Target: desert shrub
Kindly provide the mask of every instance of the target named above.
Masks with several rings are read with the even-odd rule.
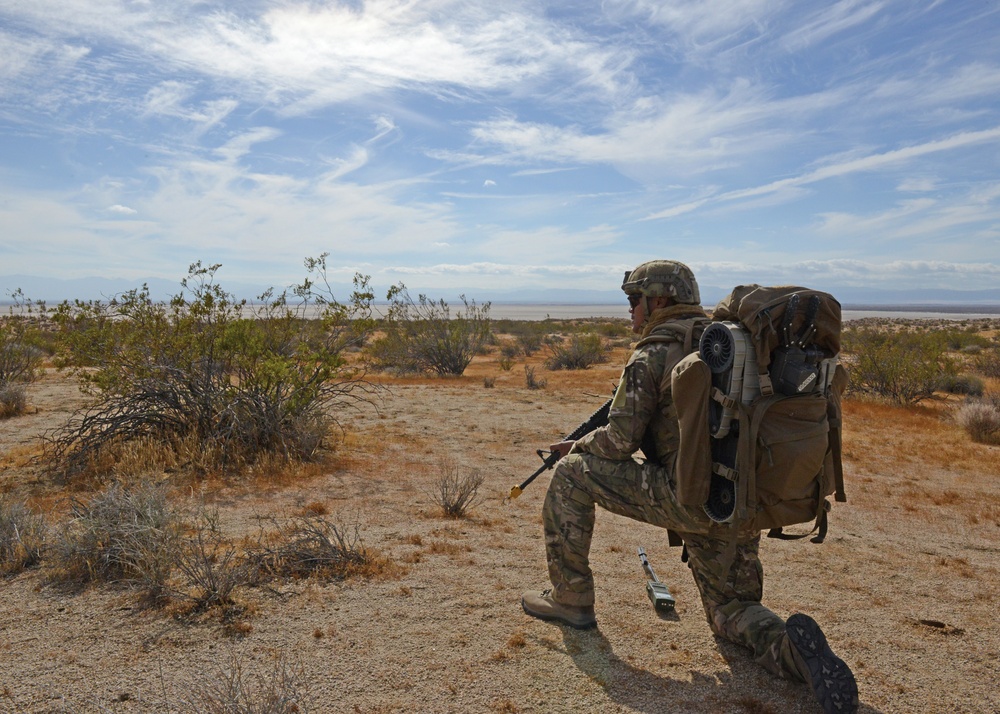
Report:
[[[981,396],[985,390],[985,384],[983,380],[973,375],[963,374],[946,374],[941,377],[936,386],[936,390],[947,392],[951,394],[974,396]]]
[[[551,355],[545,362],[546,368],[553,370],[568,369],[566,370],[586,369],[595,364],[607,361],[607,351],[600,335],[589,333],[573,334],[567,342],[551,342],[547,345]]]
[[[524,369],[525,375],[526,385],[528,389],[536,390],[537,389],[543,389],[547,384],[547,380],[536,377],[535,368],[526,364]]]
[[[24,413],[27,407],[27,396],[25,387],[20,384],[4,383],[0,382],[0,419],[8,418],[14,416]]]
[[[234,594],[237,588],[248,584],[250,579],[248,562],[239,556],[235,546],[225,541],[217,531],[201,523],[196,528],[194,534],[185,539],[179,551],[176,561],[177,568],[184,580],[183,588],[172,588],[172,595],[190,602],[196,611],[204,611],[219,608],[226,612],[235,605]]]
[[[0,574],[6,575],[16,573],[38,564],[42,557],[45,547],[48,528],[43,517],[29,509],[25,504],[12,501],[6,497],[0,497]]]
[[[301,666],[291,664],[282,656],[277,657],[268,673],[251,673],[245,669],[242,659],[235,654],[231,654],[228,665],[203,675],[199,680],[187,683],[176,710],[191,714],[307,714],[310,710],[310,699],[307,679]]]
[[[66,348],[61,356],[62,364],[88,368],[76,370],[96,400],[50,436],[47,452],[49,466],[68,477],[87,471],[108,452],[114,454],[130,442],[147,439],[177,449],[189,445],[185,460],[204,469],[238,470],[268,454],[288,459],[310,459],[341,412],[371,401],[376,390],[346,359],[343,353],[369,330],[371,295],[365,277],[355,276],[355,290],[349,304],[340,304],[309,279],[289,293],[266,292],[254,307],[228,293],[214,280],[218,265],[207,267],[193,263],[179,293],[166,304],[152,301],[147,288],[129,291],[106,304],[94,302],[59,305],[53,318],[63,331]],[[309,272],[325,281],[325,256],[305,261]]]
[[[1000,444],[1000,396],[992,395],[986,398],[968,400],[959,407],[955,413],[955,420],[975,443]]]
[[[988,346],[990,343],[989,339],[982,335],[978,334],[976,326],[970,326],[963,330],[953,329],[948,329],[941,331],[942,337],[945,341],[948,349],[953,351],[968,352]]]
[[[452,518],[462,518],[479,503],[478,492],[486,478],[476,469],[466,470],[453,462],[444,462],[441,467],[442,472],[438,478],[434,495],[436,504],[441,508],[445,516]]]
[[[853,392],[871,395],[901,404],[911,404],[932,396],[943,377],[955,374],[956,366],[947,356],[947,339],[939,332],[923,333],[909,330],[893,331],[862,327],[844,331],[842,341],[851,377],[849,389]]]
[[[44,305],[26,298],[21,290],[17,289],[10,295],[12,302],[8,315],[0,319],[0,384],[25,383],[33,381],[36,377],[44,357],[44,352],[34,344],[38,331],[35,326],[37,313],[44,313]]]
[[[357,524],[352,529],[336,524],[321,516],[295,518],[282,528],[271,518],[267,522],[275,527],[267,532],[263,522],[255,545],[250,548],[248,557],[256,582],[277,578],[300,578],[313,576],[325,579],[340,580],[356,575],[372,575],[386,566],[385,560],[365,546],[360,535],[360,528]]]
[[[160,598],[166,593],[169,577],[178,558],[182,519],[169,505],[164,490],[150,485],[127,488],[114,483],[87,501],[73,500],[70,519],[59,531],[50,548],[54,567],[51,577],[58,584],[79,587],[91,582],[102,582],[119,584],[140,590],[152,599]]]
[[[491,336],[490,302],[479,306],[460,295],[464,308],[452,315],[450,307],[443,299],[434,302],[421,293],[416,302],[412,299],[404,286],[400,284],[390,289],[387,295],[389,305],[384,324],[384,335],[373,342],[369,350],[369,362],[375,369],[402,373],[431,372],[440,376],[457,376],[463,374],[467,366]]]
[[[27,405],[25,384],[34,381],[37,377],[45,354],[32,343],[33,335],[38,332],[34,327],[35,304],[24,297],[20,290],[16,290],[12,295],[13,303],[7,316],[0,318],[0,418],[7,418],[23,413]]]
[[[994,348],[984,350],[977,355],[973,363],[973,369],[978,373],[986,377],[994,379],[1000,379],[1000,349],[993,347]]]
[[[520,345],[515,341],[509,340],[505,340],[499,343],[499,351],[501,356],[512,360],[520,355],[523,351]]]

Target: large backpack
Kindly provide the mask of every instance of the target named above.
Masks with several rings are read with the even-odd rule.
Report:
[[[703,507],[712,520],[742,526],[752,524],[757,530],[769,530],[772,537],[792,537],[781,532],[784,526],[815,521],[816,543],[825,538],[829,495],[845,501],[841,455],[841,396],[848,377],[839,362],[841,317],[841,304],[828,293],[795,286],[775,287],[739,286],[713,310],[712,321],[701,334],[698,349],[675,366],[670,379],[680,424],[680,442],[677,466],[677,497],[682,504]]]

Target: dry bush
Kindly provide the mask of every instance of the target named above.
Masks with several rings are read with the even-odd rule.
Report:
[[[232,610],[236,604],[234,594],[237,588],[250,584],[249,566],[246,560],[238,556],[235,547],[223,540],[219,532],[201,523],[183,545],[177,558],[177,568],[185,580],[185,589],[172,589],[173,594],[191,603],[196,611],[207,611],[218,607],[225,613]]]
[[[477,470],[464,471],[460,466],[450,462],[444,462],[442,466],[442,472],[437,482],[437,487],[434,494],[435,503],[440,506],[445,516],[452,518],[463,518],[473,508],[481,502],[477,492],[486,478]]]
[[[45,549],[48,529],[44,517],[31,511],[25,504],[13,502],[5,497],[0,497],[0,574],[7,575],[14,574],[39,563]]]
[[[994,395],[983,399],[968,400],[955,411],[955,421],[969,436],[974,442],[988,444],[1000,444],[1000,397]]]
[[[19,415],[25,412],[27,405],[26,391],[23,385],[19,384],[5,383],[0,382],[0,419],[3,419]]]
[[[321,516],[294,518],[283,528],[273,519],[263,519],[257,541],[249,548],[248,559],[254,582],[262,582],[272,578],[301,578],[313,576],[325,579],[343,579],[354,576],[371,576],[383,571],[389,563],[364,545],[360,535],[360,526],[356,525],[351,529],[333,523]],[[264,521],[275,527],[269,532],[265,532]]]
[[[307,680],[301,665],[291,664],[283,657],[277,657],[270,671],[266,673],[254,673],[247,671],[241,658],[231,653],[228,665],[206,675],[199,681],[188,683],[177,708],[172,710],[193,714],[307,714],[311,706]]]
[[[50,576],[53,582],[66,586],[81,587],[93,581],[120,584],[142,591],[149,599],[159,599],[165,595],[170,575],[178,559],[182,522],[179,516],[169,505],[164,490],[148,485],[129,488],[115,483],[86,502],[72,500],[70,520],[60,529],[50,548],[54,567]]]
[[[525,379],[527,388],[532,390],[543,389],[547,384],[547,380],[538,378],[536,376],[534,366],[525,365]]]

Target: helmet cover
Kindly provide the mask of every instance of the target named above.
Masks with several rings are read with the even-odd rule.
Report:
[[[689,267],[679,261],[661,260],[654,260],[643,263],[631,271],[626,271],[622,289],[626,294],[640,294],[651,298],[665,296],[673,298],[676,303],[700,305],[700,292],[694,275]]]

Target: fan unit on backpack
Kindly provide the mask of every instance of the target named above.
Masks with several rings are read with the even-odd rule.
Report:
[[[756,354],[749,334],[739,323],[723,321],[710,324],[705,330],[700,340],[699,347],[700,356],[708,366],[712,374],[712,385],[733,403],[750,404],[760,393]],[[710,412],[710,425],[712,436],[718,440],[726,437],[738,421],[738,409],[713,400]]]

